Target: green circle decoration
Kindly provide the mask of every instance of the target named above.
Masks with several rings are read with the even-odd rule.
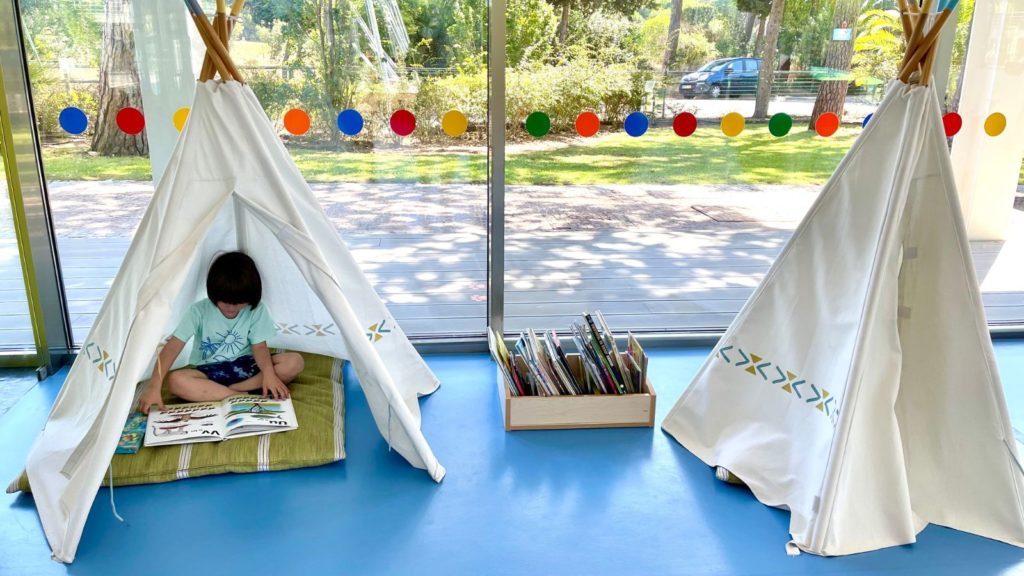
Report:
[[[793,123],[792,117],[784,113],[777,113],[770,118],[769,125],[769,130],[772,135],[776,137],[782,137],[788,134],[792,127]]]
[[[550,118],[544,112],[532,112],[527,118],[525,122],[525,128],[530,135],[536,138],[543,137],[549,133],[551,126]]]

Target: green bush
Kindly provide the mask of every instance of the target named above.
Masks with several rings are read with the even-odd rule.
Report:
[[[428,78],[423,80],[416,95],[413,110],[417,118],[417,138],[423,141],[443,142],[447,137],[441,129],[441,120],[444,114],[451,110],[458,110],[467,116],[469,123],[466,139],[478,139],[484,137],[487,118],[487,85],[486,70],[438,78]]]
[[[627,64],[611,64],[601,65],[588,61],[576,61],[561,65],[540,65],[509,70],[507,76],[507,114],[510,124],[509,136],[524,136],[523,122],[530,113],[541,110],[551,118],[552,131],[573,131],[575,120],[579,113],[588,110],[597,113],[605,123],[622,121],[626,115],[640,107],[643,93],[643,83],[648,74],[646,70]]]
[[[676,55],[676,66],[683,70],[694,70],[718,57],[718,52],[715,45],[700,31],[688,27],[681,30]]]
[[[80,108],[87,116],[89,120],[87,131],[81,136],[92,136],[98,108],[97,95],[97,85],[77,83],[67,84],[55,78],[49,70],[37,65],[30,65],[29,69],[34,107],[38,129],[45,142],[69,136],[59,125],[59,116],[62,110],[70,106]]]

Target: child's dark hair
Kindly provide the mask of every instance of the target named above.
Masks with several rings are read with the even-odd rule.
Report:
[[[262,284],[260,275],[254,261],[246,254],[237,251],[222,254],[216,258],[211,265],[207,277],[207,295],[215,305],[218,301],[230,304],[249,304],[253,309],[260,303],[262,294]]]

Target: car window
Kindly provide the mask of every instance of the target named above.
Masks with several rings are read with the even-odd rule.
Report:
[[[701,68],[701,71],[717,71],[721,69],[725,66],[726,62],[722,61],[714,61]]]
[[[747,63],[747,67],[748,71],[758,71],[760,62],[759,60],[748,60]]]

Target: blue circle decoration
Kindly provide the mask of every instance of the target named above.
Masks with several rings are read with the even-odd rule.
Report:
[[[649,121],[646,115],[641,112],[632,112],[626,118],[624,124],[624,128],[627,134],[633,137],[638,137],[643,135],[647,130],[649,126]]]
[[[76,107],[67,107],[60,112],[58,120],[61,127],[70,134],[77,135],[84,133],[88,125],[88,121],[87,117],[83,111]]]
[[[344,134],[350,136],[356,135],[361,132],[364,126],[364,120],[360,113],[353,109],[347,109],[338,114],[337,124],[340,131]]]
[[[862,128],[866,127],[869,122],[873,116],[873,113],[867,115],[864,119],[862,123]]]

